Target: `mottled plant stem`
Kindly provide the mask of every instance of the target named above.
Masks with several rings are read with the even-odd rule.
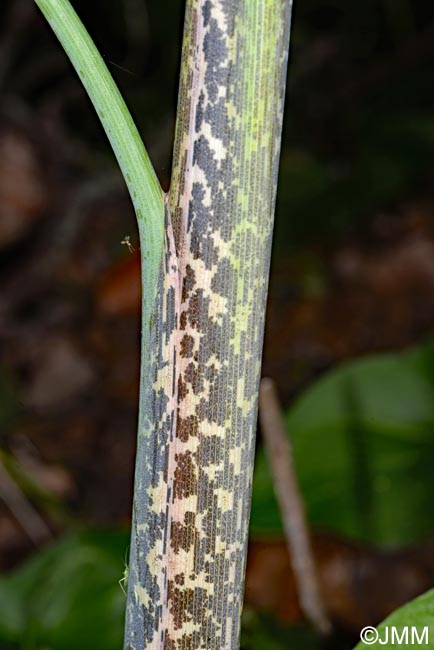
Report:
[[[238,646],[244,580],[262,344],[288,53],[291,0],[187,0],[171,191],[164,197],[131,117],[105,65],[68,0],[35,0],[49,21],[75,67],[97,111],[114,150],[135,205],[141,241],[143,298],[142,351],[138,436],[125,642],[126,650],[235,650]]]
[[[154,320],[157,349],[147,379],[150,388],[142,402],[142,425],[138,455],[125,648],[129,650],[217,650],[238,648],[246,554],[262,344],[285,87],[291,5],[289,0],[187,0],[172,183],[168,198],[166,250]]]

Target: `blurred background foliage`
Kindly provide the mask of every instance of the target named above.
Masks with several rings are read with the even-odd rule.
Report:
[[[299,0],[294,6],[291,55],[264,354],[264,373],[277,381],[309,523],[324,602],[335,629],[331,640],[320,640],[304,621],[260,436],[255,474],[242,649],[350,650],[364,625],[374,625],[413,597],[434,586],[433,456],[434,452],[434,86],[430,83],[434,60],[434,5],[427,0]],[[140,277],[134,216],[115,162],[85,94],[54,37],[30,0],[3,0],[0,11],[0,413],[0,647],[9,650],[120,649],[125,598],[120,584],[127,554],[136,427]],[[184,4],[170,0],[74,0],[74,5],[95,40],[122,91],[142,133],[163,186],[168,188]],[[133,255],[120,243],[127,233],[136,249]]]
[[[344,364],[324,377],[304,393],[287,412],[287,428],[292,440],[297,473],[311,523],[314,527],[329,529],[350,537],[385,547],[406,545],[434,535],[434,519],[430,514],[434,496],[434,476],[432,470],[434,451],[434,345],[430,343],[405,353],[378,355]],[[257,458],[251,526],[253,535],[279,530],[280,518],[274,501],[271,481],[264,453],[259,452]]]

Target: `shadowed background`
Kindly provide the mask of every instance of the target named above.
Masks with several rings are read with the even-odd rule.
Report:
[[[433,461],[434,457],[434,142],[434,6],[426,0],[300,0],[295,5],[263,372],[276,380],[294,450],[295,465],[310,525],[324,603],[336,630],[331,640],[322,642],[303,620],[260,436],[255,477],[243,639],[243,650],[353,648],[362,625],[375,624],[393,609],[434,585]],[[140,289],[138,239],[133,212],[119,170],[88,99],[58,43],[30,0],[4,0],[0,9],[0,565],[5,577],[0,582],[0,648],[109,649],[121,647],[124,596],[120,587],[127,552],[137,414]],[[73,1],[121,89],[142,134],[164,189],[169,183],[183,12],[183,2],[134,0]]]

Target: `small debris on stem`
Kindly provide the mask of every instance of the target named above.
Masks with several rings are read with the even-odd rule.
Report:
[[[130,253],[133,253],[135,249],[134,248],[131,243],[130,238],[127,234],[121,242],[121,245],[125,245],[127,246]]]

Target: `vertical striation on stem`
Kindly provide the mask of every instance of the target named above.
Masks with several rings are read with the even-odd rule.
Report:
[[[172,183],[166,203],[166,232],[165,255],[153,320],[152,355],[143,362],[138,446],[125,644],[126,650],[217,650],[238,648],[246,553],[263,333],[285,87],[291,8],[291,0],[187,0]]]
[[[288,53],[291,0],[187,0],[180,88],[171,190],[165,198],[130,114],[103,61],[68,0],[35,0],[54,30],[75,67],[97,111],[118,160],[136,210],[140,235],[142,263],[142,354],[138,435],[125,640],[125,650],[235,650],[238,646],[246,554],[262,344]]]

